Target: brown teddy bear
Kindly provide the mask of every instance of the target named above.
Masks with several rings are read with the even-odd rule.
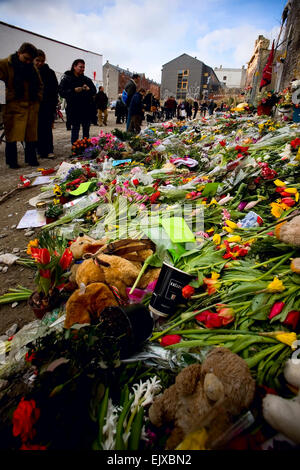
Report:
[[[277,238],[287,244],[292,245],[298,247],[300,247],[300,215],[296,216],[291,220],[287,222],[283,222],[277,225],[275,229],[275,234]]]
[[[173,423],[174,427],[171,434],[166,443],[166,449],[175,449],[185,438],[189,434],[204,428],[207,433],[206,448],[210,448],[233,423],[233,418],[238,416],[249,407],[254,397],[255,387],[255,382],[251,376],[250,371],[245,361],[236,354],[223,347],[217,347],[209,352],[203,364],[194,364],[183,369],[176,378],[175,384],[170,387],[155,399],[149,410],[149,419],[155,426],[159,427],[166,423]]]
[[[69,328],[75,323],[89,323],[99,317],[103,309],[108,305],[115,306],[119,303],[124,304],[128,300],[126,290],[133,285],[139,274],[142,264],[140,260],[144,261],[153,252],[149,247],[152,242],[135,240],[120,240],[109,244],[104,240],[94,240],[89,237],[85,236],[77,239],[71,246],[71,250],[75,259],[82,257],[86,259],[79,264],[74,264],[71,270],[72,276],[70,280],[75,282],[79,289],[75,290],[67,302],[66,307],[66,314],[65,327]],[[158,278],[160,269],[148,269],[137,286],[143,290],[150,283]],[[99,288],[99,298],[95,297]]]

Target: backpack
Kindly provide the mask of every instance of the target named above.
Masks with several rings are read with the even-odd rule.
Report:
[[[128,97],[128,95],[126,91],[124,90],[123,90],[121,98],[122,102],[126,105]]]

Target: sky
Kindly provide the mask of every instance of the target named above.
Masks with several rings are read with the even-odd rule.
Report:
[[[134,72],[145,73],[148,78],[160,82],[162,65],[184,53],[197,58],[211,67],[222,67],[240,68],[249,61],[253,52],[255,41],[260,33],[270,39],[276,39],[280,28],[281,16],[287,0],[50,0],[0,0],[0,19],[4,22],[84,49],[103,54],[103,65],[107,60],[111,63]]]

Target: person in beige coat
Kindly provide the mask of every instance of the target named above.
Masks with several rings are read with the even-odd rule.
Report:
[[[0,60],[0,80],[5,81],[6,91],[6,104],[4,108],[3,118],[6,142],[5,154],[6,156],[6,162],[10,168],[19,168],[17,160],[17,142],[25,142],[25,162],[32,166],[39,166],[36,155],[36,147],[39,105],[43,95],[43,83],[39,73],[33,64],[33,60],[37,55],[37,49],[31,43],[23,43],[17,52],[4,59]]]

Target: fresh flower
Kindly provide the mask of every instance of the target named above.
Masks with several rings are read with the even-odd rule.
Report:
[[[161,338],[160,341],[161,346],[165,347],[174,344],[179,343],[182,339],[183,338],[179,335],[175,334],[173,335],[166,335]]]
[[[227,146],[226,145],[226,141],[224,140],[222,140],[218,143],[223,147]]]
[[[281,204],[274,202],[270,204],[271,208],[271,211],[272,215],[276,217],[276,218],[280,218],[284,210]]]
[[[47,447],[42,445],[32,444],[24,444],[24,442],[20,448],[20,450],[47,450]]]
[[[217,312],[218,312],[218,316],[222,318],[222,324],[225,325],[229,324],[230,323],[234,320],[234,312],[233,308],[227,306],[223,304],[218,304],[216,308]]]
[[[66,248],[59,262],[59,264],[62,268],[63,270],[67,270],[70,266],[72,262],[73,258],[73,255],[71,251],[67,248]]]
[[[285,305],[285,303],[283,302],[275,302],[271,309],[270,314],[269,312],[268,318],[271,319],[276,316],[280,314],[283,309]]]
[[[203,323],[204,323],[207,328],[214,328],[219,327],[223,325],[222,318],[216,313],[212,312],[208,310],[206,310],[195,316],[196,321]]]
[[[36,407],[36,402],[33,400],[25,400],[23,396],[22,398],[13,414],[13,419],[12,417],[13,425],[13,434],[15,437],[20,436],[22,443],[32,439],[35,436],[36,432],[33,428],[34,425],[38,420],[40,416],[40,409]]]
[[[32,253],[31,249],[33,248],[37,248],[39,245],[39,240],[37,239],[36,239],[29,241],[29,242],[27,246],[27,253],[28,255],[32,255]]]
[[[157,191],[151,195],[149,199],[151,204],[155,204],[156,203],[158,198],[160,197],[161,193],[158,191]]]
[[[299,321],[300,313],[299,311],[290,311],[287,316],[283,324],[287,326],[290,326],[295,330]]]
[[[221,236],[219,234],[215,234],[213,237],[213,243],[217,245],[220,245],[221,241]]]
[[[289,346],[293,349],[296,349],[296,347],[293,343],[297,342],[297,337],[296,333],[292,332],[290,333],[282,332],[278,332],[275,336],[276,339],[281,342],[288,345]]]
[[[189,299],[195,292],[195,291],[194,287],[190,286],[191,285],[186,285],[186,286],[182,288],[182,295],[185,299]]]
[[[285,286],[284,286],[282,281],[277,278],[279,277],[276,276],[271,283],[269,283],[267,287],[268,291],[273,293],[278,292],[282,292],[284,289],[285,291]]]
[[[49,250],[46,248],[31,248],[31,256],[39,263],[45,265],[49,264],[51,259]]]
[[[213,272],[212,271],[211,278],[205,278],[204,277],[203,282],[207,287],[208,296],[214,294],[221,285],[218,281],[220,274]]]

